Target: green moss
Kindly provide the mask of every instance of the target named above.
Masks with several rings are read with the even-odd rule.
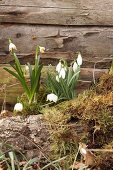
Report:
[[[29,102],[25,93],[22,94],[21,97],[18,97],[18,102],[22,103],[24,107],[24,109],[21,114],[24,115],[25,115],[40,114],[41,112],[42,107],[41,109],[41,107],[44,103],[45,105],[45,100],[46,92],[45,87],[41,85],[39,92],[37,96],[37,101],[33,103],[29,104]]]
[[[113,92],[112,94],[113,86],[112,87],[113,79],[113,75],[110,75],[106,74],[101,77],[99,83],[95,86],[97,87],[86,91],[85,91],[81,94],[79,94],[77,98],[69,101],[63,102],[54,106],[43,109],[43,111],[45,118],[47,122],[50,126],[49,127],[50,132],[52,141],[52,151],[53,151],[56,158],[67,155],[73,159],[73,154],[77,151],[78,143],[81,141],[86,141],[86,143],[89,143],[92,147],[96,145],[96,146],[101,147],[113,140],[113,132],[112,134],[113,128]],[[94,140],[93,142],[93,138],[94,136]],[[98,130],[95,129],[98,128]],[[75,125],[77,126],[72,126]]]

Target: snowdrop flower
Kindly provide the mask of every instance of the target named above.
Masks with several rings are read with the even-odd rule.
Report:
[[[39,46],[40,52],[40,53],[44,53],[45,51],[45,47],[43,47]]]
[[[59,82],[59,76],[57,74],[56,79],[56,81]]]
[[[16,50],[17,50],[16,46],[11,42],[9,44],[9,51],[13,52],[11,51]]]
[[[59,78],[65,79],[66,73],[65,68],[61,68],[61,70],[59,74]]]
[[[29,70],[29,69],[28,65],[25,65],[25,71],[28,72]]]
[[[79,52],[77,60],[77,63],[80,67],[82,64],[82,57],[80,52]]]
[[[14,111],[19,112],[21,112],[23,109],[23,105],[20,103],[16,103],[14,107]]]
[[[29,69],[28,65],[25,65],[24,70],[24,74],[26,78],[29,78],[30,76]]]
[[[74,62],[73,67],[73,71],[76,72],[78,66],[76,62]]]
[[[62,67],[62,66],[61,62],[59,62],[56,67],[56,71],[59,73]]]
[[[49,94],[47,96],[47,101],[53,102],[52,101],[56,103],[58,100],[58,96],[53,93]]]
[[[81,149],[81,154],[85,154],[86,156],[87,152],[86,149],[82,148]]]

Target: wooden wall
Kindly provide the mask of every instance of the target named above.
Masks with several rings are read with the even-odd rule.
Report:
[[[93,67],[94,62],[100,61],[105,58],[110,58],[113,53],[113,0],[0,0],[0,63],[9,63],[12,59],[8,53],[8,38],[11,37],[13,41],[17,46],[18,50],[18,54],[21,59],[22,63],[33,60],[33,55],[36,45],[45,46],[48,52],[42,56],[46,64],[50,63],[54,63],[55,59],[63,57],[69,60],[73,58],[76,51],[81,51],[84,61],[84,67]],[[106,67],[106,61],[103,61],[104,67]]]

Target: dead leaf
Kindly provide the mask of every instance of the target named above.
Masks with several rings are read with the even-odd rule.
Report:
[[[81,162],[77,162],[77,160],[74,166],[72,164],[70,167],[71,170],[72,168],[78,170],[82,170],[88,167],[83,163]]]
[[[79,148],[81,155],[82,155],[85,162],[84,161],[85,165],[86,166],[88,167],[89,166],[94,166],[96,161],[95,160],[96,157],[95,156],[92,152],[87,150],[87,145],[83,143],[79,143]]]

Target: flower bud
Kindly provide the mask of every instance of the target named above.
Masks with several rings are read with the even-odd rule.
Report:
[[[74,61],[73,68],[73,70],[75,73],[78,67],[77,63],[75,62]]]
[[[80,67],[82,64],[82,57],[80,52],[79,52],[77,60],[77,63]]]
[[[59,82],[59,76],[57,74],[56,79],[56,81]]]

